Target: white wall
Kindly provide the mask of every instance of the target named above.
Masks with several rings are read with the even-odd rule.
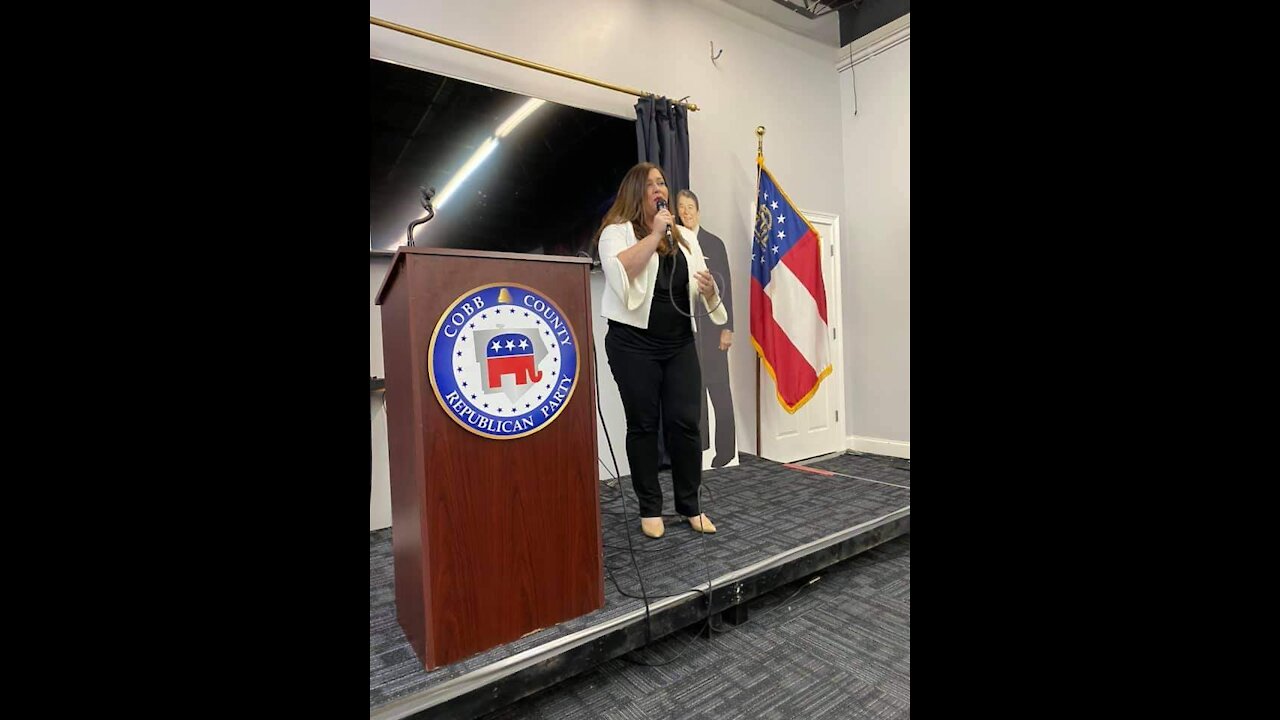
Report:
[[[879,51],[874,44],[854,56],[854,65],[840,71],[841,112],[846,215],[842,219],[844,251],[841,263],[846,360],[845,390],[849,421],[847,427],[850,448],[909,458],[910,417],[910,39]],[[880,48],[896,39],[890,34]]]
[[[691,187],[699,195],[703,225],[726,241],[731,264],[736,317],[735,342],[728,355],[737,411],[738,448],[755,452],[754,355],[749,340],[748,312],[750,209],[755,189],[756,125],[766,126],[765,158],[790,197],[807,208],[846,218],[842,141],[841,88],[834,64],[838,51],[773,25],[717,0],[491,0],[460,3],[455,0],[370,0],[371,16],[608,82],[695,102],[701,110],[690,113]],[[369,55],[436,73],[633,120],[635,97],[522,67],[371,25]],[[604,323],[596,311],[602,399],[621,470],[625,475],[624,429],[601,343]],[[379,347],[371,350],[371,373],[381,375],[380,340],[371,327],[371,341]],[[371,259],[371,298],[385,270],[385,262]],[[714,63],[710,60],[710,42],[722,53]],[[607,459],[607,445],[600,434],[600,451]],[[598,276],[592,276],[599,304]],[[370,323],[379,322],[375,306]]]
[[[390,483],[385,405],[383,393],[371,394],[372,470],[372,481],[370,512],[370,531],[391,526]],[[370,376],[385,378],[383,359],[380,307],[374,304],[377,292],[390,265],[390,257],[370,256]]]

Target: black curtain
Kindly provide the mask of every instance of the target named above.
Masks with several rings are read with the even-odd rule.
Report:
[[[664,97],[654,98],[641,98],[635,106],[638,162],[650,162],[661,167],[668,185],[670,201],[673,209],[677,193],[690,187],[689,172],[689,141],[686,108],[676,104]]]

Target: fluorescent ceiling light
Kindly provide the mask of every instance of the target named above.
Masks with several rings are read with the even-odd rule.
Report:
[[[530,115],[546,102],[540,99],[530,99],[501,125],[494,132],[495,137],[502,138],[509,134],[517,126]]]
[[[438,210],[447,202],[455,191],[467,178],[492,152],[498,146],[498,139],[491,137],[480,146],[449,181],[444,188],[433,201],[433,207]]]
[[[539,99],[530,99],[508,118],[494,131],[494,135],[485,141],[453,176],[433,200],[433,207],[437,209],[443,207],[457,189],[497,147],[499,138],[505,137],[547,101]]]

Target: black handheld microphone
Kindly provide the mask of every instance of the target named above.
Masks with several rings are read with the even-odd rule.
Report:
[[[670,248],[674,246],[674,242],[672,236],[672,232],[670,224],[668,224],[665,229],[667,247]],[[660,198],[656,202],[656,208],[659,212],[668,209],[668,204],[666,200]]]

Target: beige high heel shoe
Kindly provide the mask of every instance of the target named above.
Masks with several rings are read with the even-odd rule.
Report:
[[[665,526],[662,517],[650,517],[652,518],[641,517],[641,527],[643,534],[651,538],[659,538],[663,536],[665,532]]]
[[[686,518],[694,531],[713,535],[716,531],[716,527],[704,513],[698,516]]]

